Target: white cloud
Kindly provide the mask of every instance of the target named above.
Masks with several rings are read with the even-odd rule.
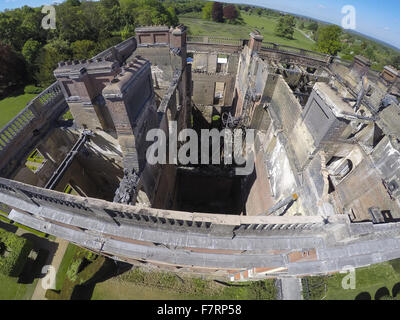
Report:
[[[323,9],[324,9],[326,8],[327,7],[321,4],[318,4],[318,8]]]

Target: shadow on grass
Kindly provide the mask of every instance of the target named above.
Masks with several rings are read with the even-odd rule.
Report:
[[[390,293],[387,287],[383,287],[379,288],[375,294],[375,300],[379,300],[383,297],[388,296],[390,296]]]
[[[28,258],[23,270],[18,279],[18,283],[26,284],[30,284],[34,282],[34,279],[44,277],[44,274],[40,273],[43,267],[46,263],[46,261],[49,255],[48,251],[44,249],[42,249],[37,252],[37,255],[36,259]]]
[[[396,297],[400,292],[400,282],[398,283],[397,283],[393,286],[392,291],[392,297]]]
[[[367,292],[362,292],[356,296],[355,300],[371,300],[371,295]]]
[[[129,263],[118,262],[111,259],[107,259],[103,265],[97,273],[89,280],[83,284],[75,286],[73,292],[71,296],[71,300],[90,300],[92,296],[94,290],[97,283],[103,282],[112,278],[120,275],[128,271],[133,267]]]
[[[3,99],[10,97],[17,97],[23,94],[24,94],[24,86],[18,87],[20,86],[11,86],[13,87],[6,88],[0,95],[0,100]]]
[[[49,241],[48,239],[40,237],[31,233],[27,232],[20,236],[26,239],[33,243],[33,250],[36,254],[36,258],[28,258],[26,262],[22,272],[19,276],[18,283],[28,284],[33,283],[34,279],[39,278],[43,278],[46,274],[42,274],[42,270],[43,266],[52,264],[50,263],[58,247],[57,243]]]
[[[17,227],[14,225],[12,225],[8,223],[2,222],[4,221],[0,221],[0,229],[2,229],[9,232],[14,233],[17,231],[18,227]]]

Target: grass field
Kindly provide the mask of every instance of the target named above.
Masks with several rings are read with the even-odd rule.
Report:
[[[104,282],[97,284],[94,291],[91,300],[123,300],[127,299],[144,300],[182,300],[186,298],[184,296],[170,291],[155,288],[151,288],[130,283],[126,282],[122,282],[115,279],[111,279]]]
[[[164,289],[132,283],[113,278],[111,279],[97,284],[95,288],[91,299],[94,300],[250,300],[257,299],[252,289],[245,285],[238,287],[230,287],[217,293],[209,295],[205,294],[194,294],[178,292],[174,290]]]
[[[295,30],[294,39],[291,40],[275,36],[274,31],[277,24],[277,19],[271,17],[251,15],[242,12],[241,15],[244,21],[244,25],[236,25],[225,23],[219,23],[201,19],[201,15],[193,13],[182,15],[179,16],[179,21],[189,27],[189,33],[192,35],[206,35],[211,36],[249,39],[249,33],[255,29],[259,30],[264,37],[264,41],[269,42],[297,47],[303,49],[312,50],[314,46],[314,42],[297,30]]]
[[[378,290],[381,292],[385,291],[393,296],[400,291],[400,260],[393,260],[395,261],[381,263],[367,267],[356,269],[355,278],[356,289],[348,289],[346,290],[342,288],[342,279],[347,275],[338,273],[328,277],[325,277],[327,291],[324,300],[353,300],[357,297],[360,298],[360,294],[369,297],[374,301]],[[318,300],[322,299],[325,294],[325,289],[319,288],[317,290],[321,292],[316,294],[315,299]],[[313,283],[315,287],[312,290],[316,291],[318,281],[318,278],[323,279],[322,277],[311,277],[314,278]],[[397,298],[399,298],[400,294],[397,294]]]
[[[111,300],[130,299],[134,300],[151,299],[158,300],[162,299],[185,300],[189,299],[198,300],[243,300],[247,299],[252,300],[274,300],[276,297],[276,289],[274,284],[274,280],[269,280],[254,282],[236,283],[232,286],[228,286],[212,281],[186,277],[179,277],[174,274],[165,272],[146,272],[136,268],[119,276],[97,284],[92,295],[92,300]]]
[[[69,243],[61,263],[57,272],[56,279],[56,290],[61,290],[65,279],[68,268],[70,265],[74,257],[75,253],[78,248],[78,247],[70,243]]]
[[[37,284],[38,279],[36,279],[30,284],[26,284],[18,283],[18,278],[9,277],[2,274],[0,274],[0,300],[30,300]]]
[[[24,94],[16,96],[11,96],[0,100],[0,130],[21,111],[25,107],[27,103],[37,96],[36,94]]]

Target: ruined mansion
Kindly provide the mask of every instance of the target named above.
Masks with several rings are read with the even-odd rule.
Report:
[[[99,254],[136,265],[146,265],[183,273],[188,272],[217,279],[243,280],[290,275],[296,276],[336,272],[347,266],[360,267],[400,257],[400,72],[389,65],[380,73],[370,70],[371,63],[360,55],[350,63],[328,55],[266,42],[258,32],[251,33],[249,39],[230,39],[187,35],[186,26],[173,27],[155,26],[137,28],[135,36],[87,60],[60,62],[54,73],[57,81],[33,100],[0,131],[0,204],[11,220],[66,240]],[[146,152],[151,144],[145,136],[152,129],[161,129],[168,135],[174,124],[178,129],[253,129],[255,134],[252,157],[254,168],[250,175],[235,175],[235,164],[151,164],[146,161]],[[74,120],[63,120],[65,112],[70,112]],[[221,145],[218,157],[226,158]]]

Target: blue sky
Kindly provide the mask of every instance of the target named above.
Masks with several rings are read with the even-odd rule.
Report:
[[[400,48],[400,0],[225,0],[226,2],[251,4],[303,15],[340,25],[343,17],[341,10],[344,5],[353,5],[356,10],[356,31],[363,33],[394,45]],[[51,4],[55,0],[0,0],[0,12],[6,8],[16,8],[24,5],[35,6],[40,6],[44,4]]]

